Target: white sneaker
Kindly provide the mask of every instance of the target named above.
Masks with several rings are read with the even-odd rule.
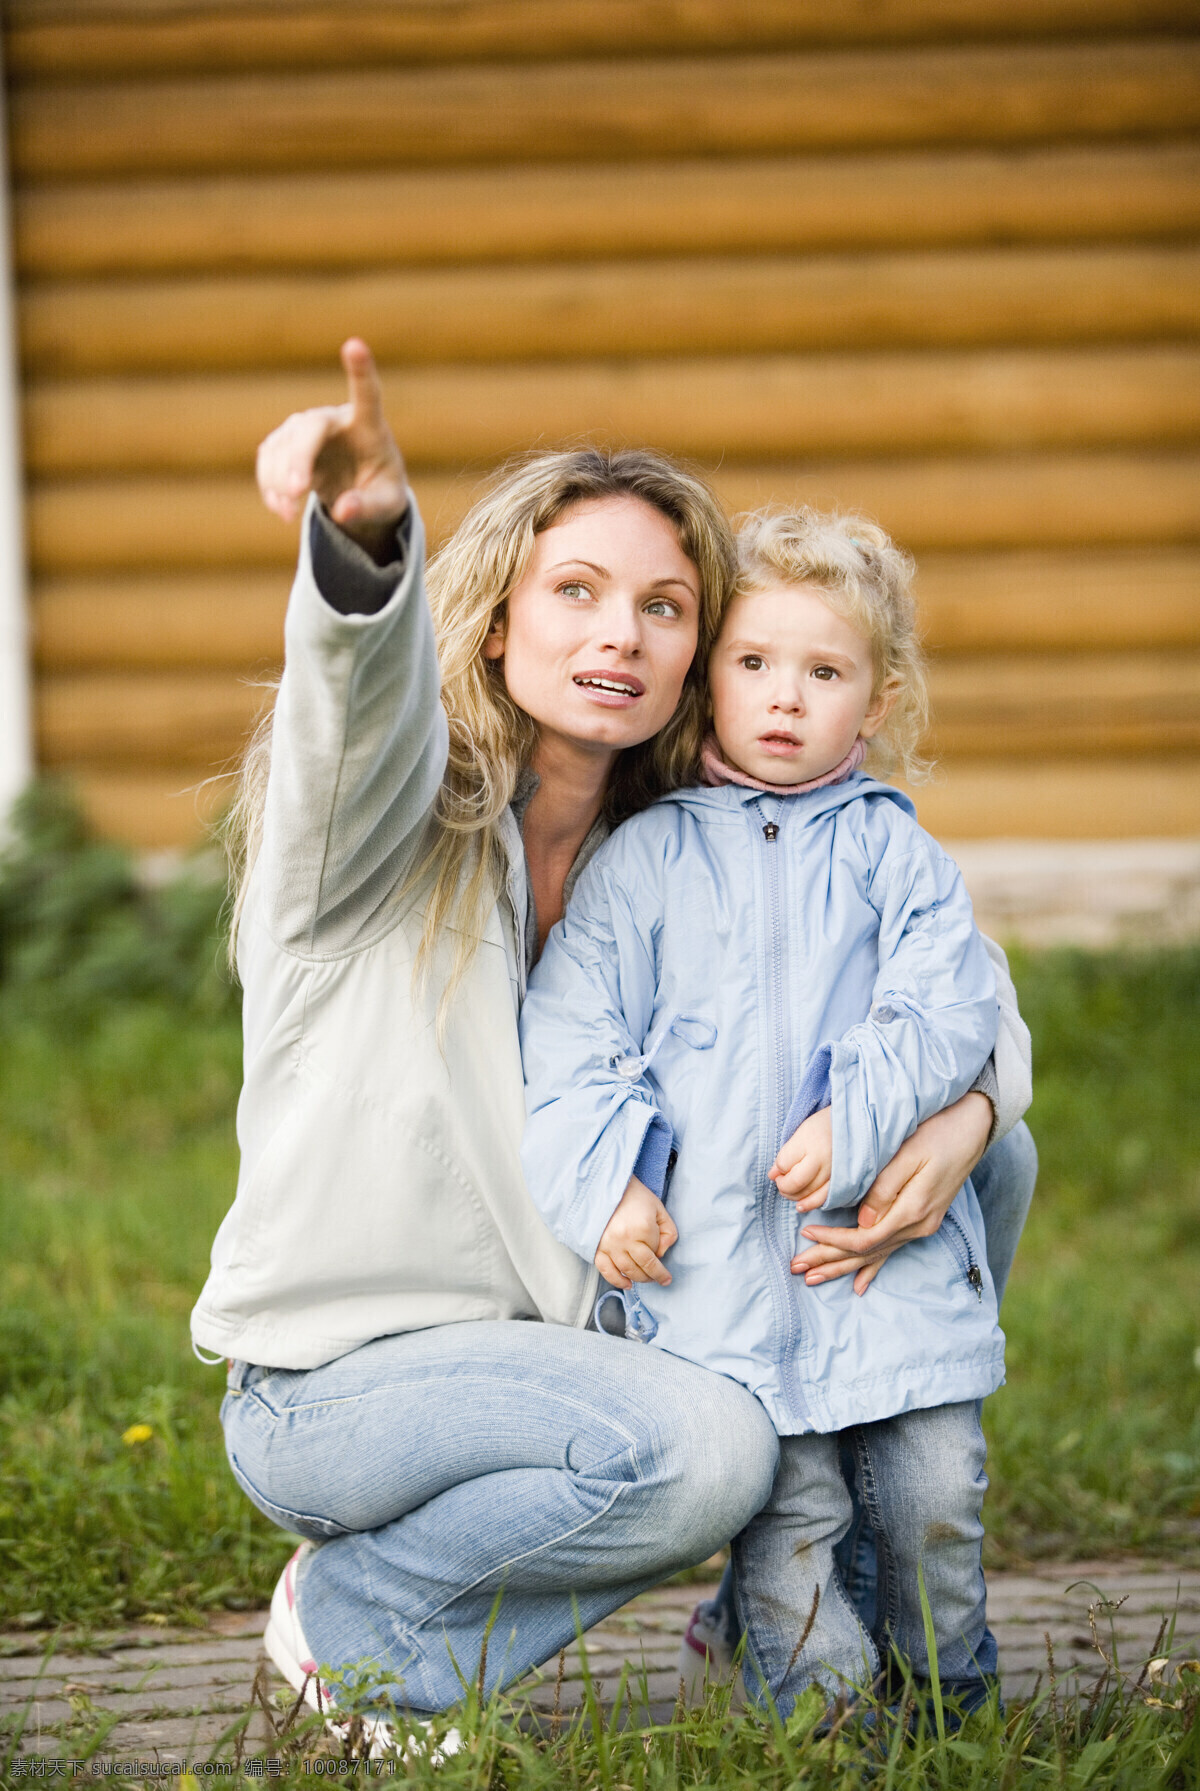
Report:
[[[296,1599],[296,1581],[300,1565],[314,1550],[314,1544],[306,1541],[298,1547],[287,1563],[274,1589],[264,1639],[265,1649],[284,1678],[312,1709],[325,1717],[327,1729],[341,1740],[345,1739],[351,1720],[333,1716],[334,1701],[330,1688],[319,1680],[317,1664],[306,1641],[300,1624]],[[363,1718],[362,1723],[362,1740],[369,1758],[379,1758],[393,1746],[391,1726],[378,1719]]]
[[[733,1671],[733,1650],[724,1634],[722,1627],[710,1617],[707,1605],[701,1602],[693,1611],[680,1646],[678,1661],[678,1674],[682,1685],[685,1704],[692,1705],[702,1702],[708,1690],[728,1679]]]
[[[344,1742],[353,1719],[336,1717],[331,1689],[319,1680],[317,1664],[301,1630],[296,1599],[296,1581],[300,1565],[315,1549],[314,1543],[303,1542],[290,1557],[274,1589],[264,1639],[265,1649],[284,1678],[312,1709],[325,1717],[328,1731]],[[427,1750],[430,1762],[435,1765],[461,1749],[461,1738],[457,1729],[450,1729],[440,1744],[430,1748],[426,1725],[418,1725],[419,1733],[406,1735],[405,1752]],[[396,1747],[392,1726],[379,1718],[361,1718],[362,1742],[370,1759],[378,1759]]]

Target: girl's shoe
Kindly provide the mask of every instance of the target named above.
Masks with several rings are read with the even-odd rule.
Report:
[[[701,1602],[693,1611],[680,1646],[678,1669],[685,1702],[690,1705],[702,1702],[709,1689],[726,1681],[732,1675],[734,1651],[724,1632],[724,1626],[710,1602]]]
[[[363,1717],[357,1719],[337,1716],[330,1689],[319,1680],[317,1664],[301,1630],[296,1599],[296,1581],[300,1565],[314,1550],[314,1543],[302,1543],[287,1562],[273,1593],[264,1639],[265,1649],[284,1678],[312,1709],[325,1717],[327,1730],[344,1743],[355,1720],[361,1725],[360,1750],[370,1759],[379,1759],[397,1746],[391,1725],[382,1719]],[[431,1747],[423,1725],[417,1724],[417,1733],[410,1733],[405,1739],[405,1752],[427,1751],[430,1762],[435,1765],[461,1748],[461,1737],[456,1729],[449,1730],[439,1745]]]

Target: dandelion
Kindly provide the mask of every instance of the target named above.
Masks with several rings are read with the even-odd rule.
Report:
[[[153,1427],[145,1423],[135,1423],[127,1428],[122,1434],[122,1441],[127,1447],[132,1447],[150,1440],[154,1434]]]

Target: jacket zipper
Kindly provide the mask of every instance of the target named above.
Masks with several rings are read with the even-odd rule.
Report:
[[[944,1241],[957,1261],[962,1275],[975,1292],[978,1300],[982,1302],[983,1284],[981,1270],[976,1260],[971,1242],[964,1226],[952,1210],[948,1210],[942,1223],[941,1231]]]
[[[779,821],[761,819],[763,810],[756,800],[764,846],[764,880],[767,914],[767,972],[771,979],[770,1012],[771,1017],[770,1038],[771,1055],[767,1142],[768,1162],[763,1165],[763,1176],[774,1157],[788,1103],[786,1076],[791,1053],[785,1049],[787,1027],[784,979],[784,934],[780,893]],[[786,1235],[793,1208],[774,1192],[774,1183],[766,1182],[769,1219],[767,1233],[783,1282],[783,1351],[779,1359],[784,1366],[783,1391],[798,1418],[808,1418],[807,1405],[793,1369],[799,1346],[797,1299],[791,1268],[793,1241]]]

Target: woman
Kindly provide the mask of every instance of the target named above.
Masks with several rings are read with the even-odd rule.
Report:
[[[523,1106],[515,1020],[527,970],[606,827],[671,783],[704,725],[698,674],[734,564],[728,527],[703,483],[652,455],[545,455],[495,484],[431,567],[432,625],[422,597],[422,534],[365,345],[344,348],[350,403],[289,418],[260,448],[258,475],[267,506],[288,519],[307,508],[272,737],[250,756],[246,802],[248,871],[239,901],[237,951],[245,995],[246,1070],[239,1115],[242,1173],[192,1324],[195,1344],[233,1359],[223,1417],[231,1466],[250,1498],[279,1524],[326,1545],[287,1565],[267,1633],[277,1663],[298,1687],[318,1661],[343,1670],[369,1658],[400,1678],[400,1699],[415,1712],[444,1710],[477,1671],[495,1597],[504,1597],[485,1663],[488,1688],[553,1656],[584,1625],[730,1538],[766,1499],[777,1451],[767,1416],[740,1387],[681,1362],[586,1329],[597,1276],[552,1240],[529,1203],[518,1169]],[[988,1142],[994,1100],[974,1092],[916,1132],[872,1194],[875,1224],[815,1247],[814,1260],[868,1279],[887,1250],[933,1229]],[[1020,1109],[1027,1078],[1012,1047],[1000,1061],[999,1106]]]

